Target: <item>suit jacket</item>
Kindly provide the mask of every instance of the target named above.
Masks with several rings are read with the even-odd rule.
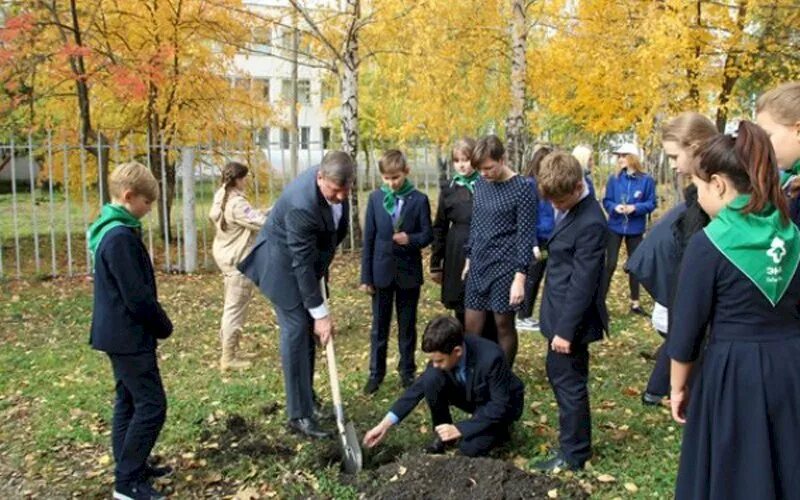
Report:
[[[366,213],[362,255],[361,282],[383,288],[391,285],[394,280],[400,288],[407,289],[421,286],[423,282],[423,268],[421,250],[433,241],[429,201],[426,195],[415,189],[406,196],[402,207],[399,231],[408,233],[409,241],[408,245],[397,245],[392,240],[394,229],[391,217],[383,207],[384,193],[379,189],[372,192],[369,198]]]
[[[608,332],[608,316],[602,282],[605,269],[606,248],[608,236],[607,222],[598,203],[592,196],[587,196],[577,203],[556,226],[548,244],[548,255],[544,291],[540,312],[541,333],[550,340],[556,335],[574,343],[587,343],[602,339],[604,332]]]
[[[465,400],[475,408],[470,419],[455,424],[463,438],[467,439],[486,430],[492,425],[508,424],[519,419],[524,407],[524,384],[512,371],[505,359],[504,353],[496,343],[476,336],[466,336],[464,342],[466,357],[466,382],[463,386],[465,393]],[[391,411],[401,420],[411,412],[425,395],[427,389],[441,370],[435,368],[429,363],[425,371],[404,393],[392,406]],[[455,372],[444,372],[447,376],[455,380]]]
[[[308,310],[324,304],[319,284],[320,277],[326,276],[338,245],[347,234],[349,215],[349,200],[343,203],[341,219],[337,230],[331,208],[318,188],[316,179],[318,170],[315,166],[305,171],[287,186],[273,208],[257,237],[252,252],[236,267],[257,285],[265,296],[277,306],[287,309],[292,309],[302,304]]]
[[[108,231],[103,238],[95,254],[94,293],[90,342],[93,348],[110,354],[134,354],[155,351],[158,339],[169,338],[174,327],[158,301],[155,277],[149,255],[137,231],[131,227],[119,226]]]

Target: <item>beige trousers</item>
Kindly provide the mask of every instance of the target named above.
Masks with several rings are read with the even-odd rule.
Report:
[[[223,347],[229,346],[237,344],[238,336],[243,328],[247,313],[249,303],[254,291],[254,285],[251,281],[238,271],[232,271],[234,272],[224,273],[224,306],[220,331],[220,337]]]

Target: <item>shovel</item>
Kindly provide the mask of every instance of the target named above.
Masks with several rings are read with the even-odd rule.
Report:
[[[340,390],[337,366],[336,362],[333,338],[331,337],[328,341],[326,346],[327,362],[333,402],[340,443],[342,448],[343,466],[346,473],[354,474],[362,470],[362,453],[359,440],[352,422],[345,422],[345,418],[344,413]],[[321,292],[324,300],[327,303],[327,294],[324,277],[320,281]]]

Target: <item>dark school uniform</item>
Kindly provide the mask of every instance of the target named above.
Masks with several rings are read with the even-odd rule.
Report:
[[[585,189],[583,197],[556,225],[548,246],[549,253],[543,297],[540,313],[540,327],[542,335],[548,339],[548,350],[546,364],[547,375],[559,407],[560,450],[565,460],[575,467],[581,467],[591,457],[591,419],[588,390],[589,370],[589,343],[601,340],[608,327],[608,317],[602,285],[607,239],[606,220],[598,203]],[[549,344],[556,335],[571,342],[571,352],[566,354],[553,351]]]
[[[115,462],[115,481],[117,485],[134,483],[143,479],[146,462],[166,419],[167,403],[156,357],[157,340],[169,337],[174,327],[158,301],[155,277],[150,258],[137,230],[124,226],[118,226],[108,231],[103,237],[95,253],[94,298],[90,343],[93,348],[106,353],[110,359],[115,380],[116,399],[114,409],[112,429],[112,445]]]
[[[399,214],[395,220],[383,207],[384,193],[379,189],[370,194],[366,213],[362,255],[361,282],[375,286],[375,293],[372,298],[372,313],[373,317],[371,333],[370,378],[381,381],[385,375],[389,333],[391,325],[392,309],[396,307],[398,319],[398,341],[400,357],[398,370],[404,377],[413,377],[416,370],[414,356],[417,340],[416,324],[417,310],[423,278],[422,249],[430,244],[433,239],[429,201],[426,195],[415,189],[402,198]],[[398,232],[406,232],[409,238],[408,245],[397,245],[392,239],[396,227]]]
[[[800,489],[800,433],[798,426],[800,407],[800,276],[795,272],[784,295],[774,307],[751,281],[715,247],[705,232],[698,232],[691,240],[685,251],[670,327],[668,350],[670,358],[684,362],[694,361],[698,357],[709,324],[710,332],[702,366],[691,387],[675,494],[677,499],[755,499],[796,498]]]
[[[461,434],[459,449],[465,456],[483,456],[493,448],[508,439],[510,425],[521,417],[524,407],[524,385],[509,367],[502,350],[494,342],[475,336],[467,336],[464,340],[464,353],[459,364],[451,372],[438,369],[429,364],[424,372],[391,407],[390,416],[395,423],[403,420],[424,397],[430,408],[433,426],[453,423],[449,406],[454,406],[470,414],[470,418],[455,424]]]

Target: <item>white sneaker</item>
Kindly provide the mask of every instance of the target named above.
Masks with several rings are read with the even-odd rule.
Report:
[[[539,322],[532,318],[526,318],[524,319],[516,319],[516,329],[523,331],[540,331]]]

